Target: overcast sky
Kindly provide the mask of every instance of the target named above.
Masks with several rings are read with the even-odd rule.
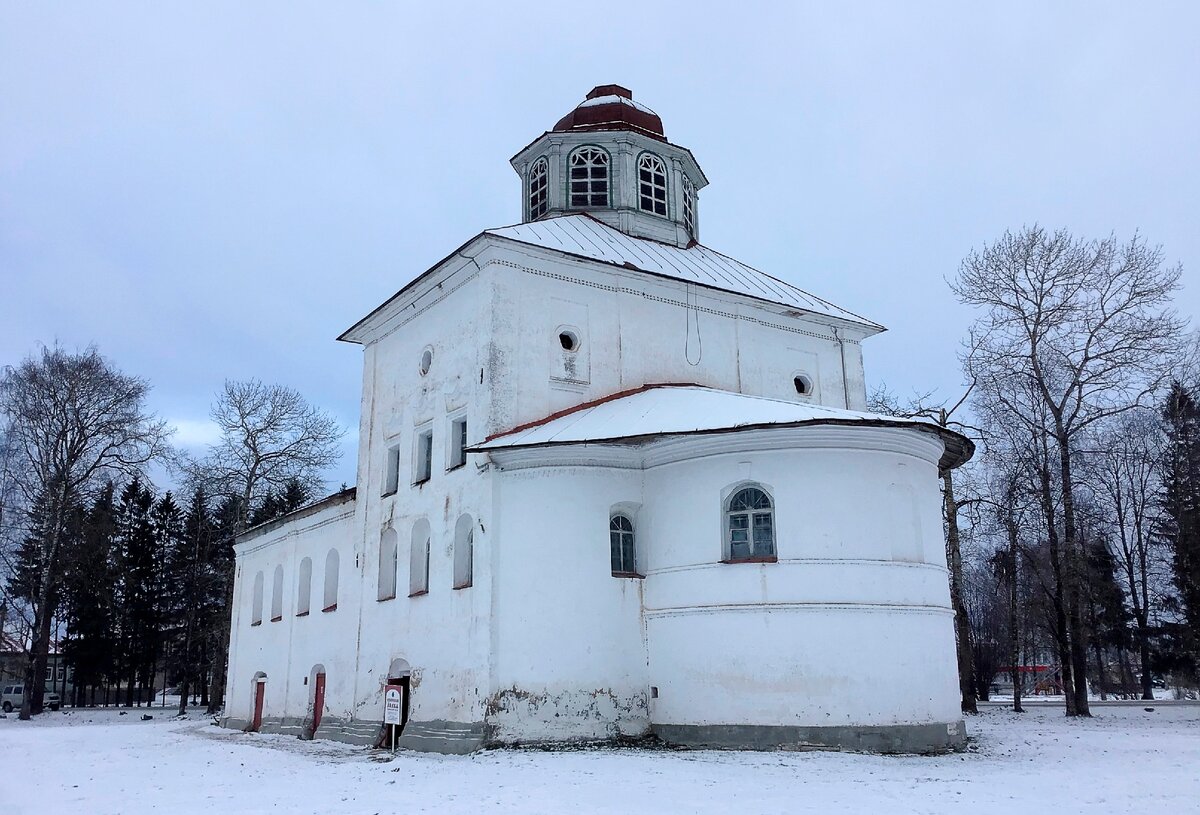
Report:
[[[1090,236],[1143,234],[1185,269],[1179,311],[1192,318],[1200,300],[1200,4],[996,4],[990,12],[968,3],[735,4],[724,14],[702,11],[706,4],[603,3],[457,4],[144,3],[34,4],[0,0],[0,365],[12,364],[41,344],[96,345],[120,367],[152,381],[151,407],[177,425],[185,445],[204,441],[208,406],[224,378],[256,377],[293,386],[351,427],[346,456],[329,480],[353,482],[362,352],[333,338],[438,259],[484,228],[520,221],[519,181],[506,160],[603,83],[621,83],[662,117],[669,140],[692,149],[711,182],[700,196],[703,242],[889,327],[864,345],[868,382],[956,397],[960,379],[957,355],[970,315],[945,287],[965,252],[1032,221]]]

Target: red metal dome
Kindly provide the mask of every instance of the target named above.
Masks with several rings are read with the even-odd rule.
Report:
[[[552,130],[556,132],[627,130],[636,131],[660,140],[666,141],[661,118],[648,108],[633,101],[632,92],[623,86],[609,84],[595,87],[582,103],[560,120]]]

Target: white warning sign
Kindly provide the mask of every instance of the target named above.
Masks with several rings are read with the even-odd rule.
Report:
[[[395,685],[390,685],[386,687],[385,695],[384,724],[395,725],[401,725],[403,696],[401,686]]]

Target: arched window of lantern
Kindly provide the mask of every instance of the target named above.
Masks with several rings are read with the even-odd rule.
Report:
[[[331,549],[327,554],[324,585],[324,594],[322,611],[329,612],[336,610],[338,602],[339,558],[337,549]]]
[[[697,205],[695,188],[691,181],[685,173],[681,173],[683,180],[683,207],[684,223],[686,230],[694,239],[696,235],[696,209]]]
[[[277,565],[274,572],[273,578],[271,612],[271,621],[273,622],[282,620],[283,586],[284,575],[282,565]]]
[[[454,550],[454,579],[453,588],[458,589],[470,587],[473,581],[473,557],[474,523],[472,517],[468,514],[463,514],[458,520],[455,527]]]
[[[610,162],[608,154],[597,146],[583,146],[570,153],[569,162],[569,196],[570,206],[574,208],[583,208],[609,205],[610,170]]]
[[[546,214],[549,208],[548,191],[548,163],[545,157],[541,157],[534,162],[529,171],[528,192],[529,220],[535,220]]]
[[[428,592],[429,580],[430,526],[428,521],[422,517],[414,523],[410,547],[410,586],[409,597],[423,595]]]
[[[263,615],[264,589],[264,574],[260,571],[256,573],[253,584],[252,599],[252,620],[251,625],[261,625]]]
[[[304,616],[309,614],[311,595],[312,561],[310,557],[304,557],[300,563],[298,571],[298,582],[297,593],[296,616]]]
[[[668,215],[667,202],[667,174],[666,165],[660,157],[651,153],[642,153],[638,159],[638,175],[639,209],[664,217]]]
[[[616,512],[611,515],[609,527],[610,539],[610,555],[612,575],[618,577],[640,577],[637,559],[635,529],[633,521],[630,516],[623,512]]]
[[[396,595],[397,579],[398,544],[398,534],[392,526],[382,532],[379,545],[378,588],[377,599],[381,601],[393,599]]]
[[[773,562],[776,558],[774,509],[773,500],[764,486],[757,484],[742,484],[733,490],[726,502],[724,516],[724,562]]]

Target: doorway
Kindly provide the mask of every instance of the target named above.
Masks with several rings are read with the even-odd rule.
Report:
[[[325,704],[326,673],[322,666],[316,666],[314,670],[313,683],[313,706],[309,732],[309,738],[314,738],[320,725]]]
[[[250,732],[259,732],[262,725],[263,711],[265,696],[266,675],[260,672],[255,675],[253,682],[253,690],[254,696],[252,720],[249,729]]]

